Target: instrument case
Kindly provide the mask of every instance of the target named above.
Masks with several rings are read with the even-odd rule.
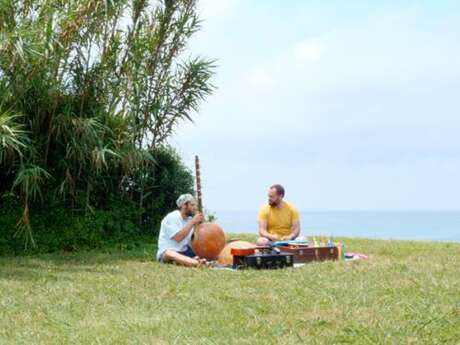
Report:
[[[337,246],[329,247],[318,247],[296,246],[282,246],[278,248],[283,252],[290,253],[294,255],[294,263],[306,263],[316,261],[339,260],[339,252]]]
[[[244,268],[267,269],[275,269],[288,267],[292,267],[294,263],[294,255],[290,253],[281,252],[277,251],[273,251],[267,252],[263,251],[259,253],[255,253],[248,255],[233,255],[233,268],[236,269]]]

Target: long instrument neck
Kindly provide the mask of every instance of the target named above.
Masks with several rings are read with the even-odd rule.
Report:
[[[197,195],[198,211],[203,214],[202,192],[201,189],[201,183],[200,168],[199,159],[197,155],[195,157],[196,183],[197,191]]]

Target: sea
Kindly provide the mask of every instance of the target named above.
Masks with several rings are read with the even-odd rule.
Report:
[[[422,240],[460,242],[460,211],[305,211],[300,213],[301,221],[301,234],[305,236],[346,237],[354,237],[374,239]],[[212,213],[217,217],[216,221],[226,232],[235,233],[257,233],[257,211],[217,211]]]

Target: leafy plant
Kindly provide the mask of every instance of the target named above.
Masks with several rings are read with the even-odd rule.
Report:
[[[0,179],[0,195],[11,193],[23,204],[16,234],[23,236],[25,245],[34,245],[32,213],[52,203],[69,211],[72,216],[96,214],[98,209],[110,208],[107,195],[136,206],[136,224],[140,228],[152,225],[157,216],[149,213],[171,205],[171,198],[178,192],[172,179],[183,178],[188,189],[191,177],[190,172],[181,168],[175,153],[167,148],[168,139],[181,121],[191,121],[202,100],[212,92],[213,61],[195,57],[185,58],[187,41],[200,27],[195,0],[168,0],[158,1],[136,0],[103,1],[99,0],[41,0],[21,1],[5,0],[0,2]],[[162,159],[169,155],[178,169],[173,176],[163,176],[164,172],[172,170],[161,168]]]

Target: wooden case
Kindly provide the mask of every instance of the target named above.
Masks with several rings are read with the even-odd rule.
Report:
[[[337,246],[331,247],[318,247],[296,246],[283,246],[278,248],[283,252],[292,253],[294,256],[294,263],[306,263],[314,261],[337,260],[339,259],[339,252]]]

